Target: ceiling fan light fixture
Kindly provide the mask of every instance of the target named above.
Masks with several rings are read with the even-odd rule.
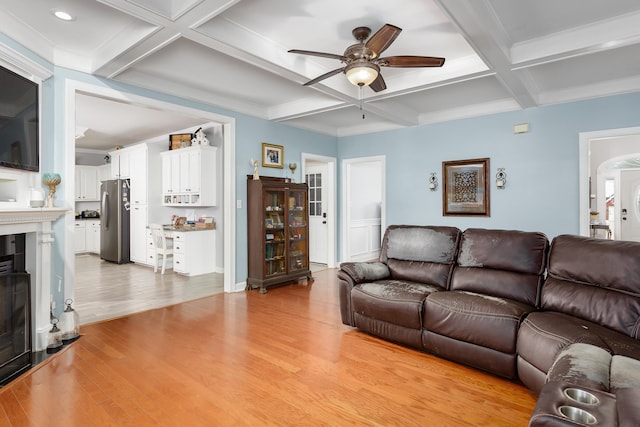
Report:
[[[368,86],[378,77],[380,69],[377,65],[364,61],[359,61],[353,63],[346,67],[345,72],[347,78],[353,85],[360,86]]]

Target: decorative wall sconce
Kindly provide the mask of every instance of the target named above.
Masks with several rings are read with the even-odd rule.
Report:
[[[294,182],[295,184],[295,174],[294,176],[295,171],[297,168],[297,164],[295,163],[289,163],[289,168],[291,171],[292,176],[291,177],[291,182]]]
[[[436,191],[438,184],[437,177],[435,172],[432,172],[428,180],[428,188],[432,191]]]
[[[506,185],[507,180],[506,179],[506,173],[504,172],[504,168],[498,168],[498,171],[496,175],[496,185],[497,189],[504,189]]]

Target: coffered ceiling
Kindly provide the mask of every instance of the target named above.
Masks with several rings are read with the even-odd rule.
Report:
[[[640,1],[631,0],[404,0],[396,2],[380,0],[3,0],[0,4],[1,31],[54,64],[275,121],[336,136],[353,135],[640,90]],[[355,43],[351,30],[364,25],[375,31],[387,22],[404,29],[384,55],[413,55],[446,57],[443,68],[381,68],[388,89],[377,93],[366,87],[361,92],[340,73],[309,87],[301,84],[342,65],[335,59],[287,53],[291,48],[342,54],[347,46]],[[66,23],[52,16],[53,9],[65,10],[75,18]],[[366,119],[360,110],[361,96]],[[77,123],[92,129],[91,123]]]

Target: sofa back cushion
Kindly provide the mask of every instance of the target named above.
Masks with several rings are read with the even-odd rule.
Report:
[[[444,289],[448,288],[452,270],[455,262],[460,240],[461,232],[458,228],[441,226],[424,226],[392,225],[387,228],[382,243],[380,261],[387,264],[392,278],[419,282],[438,286]]]
[[[607,327],[640,340],[640,242],[603,240],[571,235],[561,235],[553,239],[549,256],[549,275],[543,287],[541,304],[543,309],[563,312]]]
[[[459,290],[475,292],[490,296],[510,299],[534,306],[538,303],[539,293],[545,268],[545,264],[549,243],[545,235],[541,233],[509,230],[468,229],[463,233],[456,266],[452,277],[451,290]]]

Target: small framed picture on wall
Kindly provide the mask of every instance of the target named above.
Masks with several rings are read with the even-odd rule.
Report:
[[[283,146],[270,144],[266,143],[262,143],[262,163],[263,167],[278,168],[283,168],[284,149]]]

